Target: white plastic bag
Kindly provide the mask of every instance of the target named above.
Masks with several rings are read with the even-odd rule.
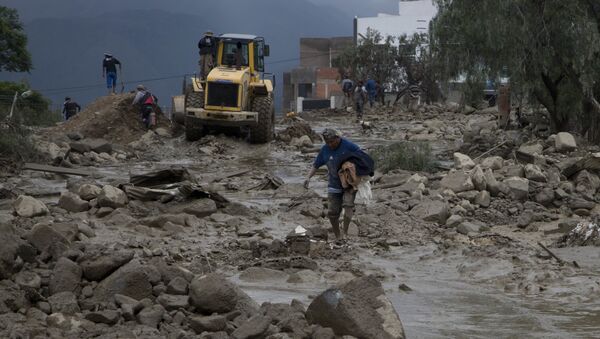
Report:
[[[371,177],[367,176],[362,176],[361,179],[359,186],[358,184],[357,201],[359,204],[363,204],[368,206],[372,204],[373,198],[373,196],[370,181]]]

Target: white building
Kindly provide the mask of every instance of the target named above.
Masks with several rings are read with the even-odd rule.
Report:
[[[398,15],[384,14],[379,14],[375,17],[365,17],[363,18],[355,17],[354,22],[354,38],[356,43],[366,36],[368,29],[374,30],[382,34],[384,37],[391,36],[396,38],[404,34],[410,36],[416,33],[428,33],[429,23],[437,13],[437,9],[432,0],[401,0],[399,3],[399,10]]]

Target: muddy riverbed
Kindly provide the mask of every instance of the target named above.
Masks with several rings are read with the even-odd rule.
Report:
[[[114,248],[134,248],[147,250],[149,256],[167,256],[194,273],[217,271],[225,274],[258,302],[290,302],[297,299],[307,304],[324,289],[362,275],[374,274],[381,279],[386,291],[401,319],[408,338],[524,338],[591,338],[600,334],[600,255],[595,247],[552,249],[568,263],[560,266],[537,247],[536,242],[552,243],[559,235],[544,235],[545,225],[551,221],[536,221],[539,230],[527,233],[509,224],[475,237],[449,232],[447,228],[418,220],[380,198],[395,193],[374,190],[374,205],[357,207],[357,219],[349,247],[333,248],[331,244],[323,243],[317,255],[311,256],[318,267],[304,270],[284,270],[272,276],[261,274],[243,274],[251,262],[260,261],[236,232],[223,227],[230,219],[213,217],[198,230],[185,229],[185,233],[166,235],[142,228],[124,228],[91,218],[92,222],[98,222],[96,236],[88,241]],[[139,154],[139,158],[108,165],[97,164],[93,169],[98,184],[115,184],[128,181],[131,175],[178,166],[185,168],[202,183],[227,172],[249,169],[247,174],[210,183],[210,187],[247,210],[241,218],[254,224],[250,226],[265,234],[261,240],[282,240],[297,227],[328,227],[327,219],[319,216],[326,190],[326,174],[322,171],[312,183],[313,199],[311,203],[301,202],[300,207],[290,208],[290,203],[307,193],[300,187],[315,155],[277,142],[262,146],[250,145],[235,137],[215,136],[208,143],[191,144],[180,138],[164,138]],[[416,122],[377,123],[378,128],[368,131],[346,116],[304,116],[315,131],[334,126],[365,149],[390,143],[389,130],[409,131]],[[67,178],[26,171],[4,183],[51,205],[57,204],[59,193],[67,187]],[[429,141],[439,161],[449,161],[455,141],[451,138]],[[278,189],[257,190],[251,188],[264,178],[266,173],[280,178],[286,183]],[[142,208],[163,210],[159,202]],[[306,209],[313,209],[314,215],[306,216]],[[568,265],[575,260],[581,268]],[[0,206],[8,207],[10,203],[7,199]],[[2,216],[10,219],[5,207]]]

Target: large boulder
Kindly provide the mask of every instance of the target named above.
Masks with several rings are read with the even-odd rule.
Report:
[[[90,281],[100,281],[115,271],[120,267],[126,264],[132,260],[134,256],[134,252],[130,250],[120,250],[116,251],[112,251],[107,253],[103,252],[99,252],[86,256],[81,260],[80,264],[83,270],[83,274],[86,279]]]
[[[16,270],[15,265],[15,260],[18,256],[25,257],[23,252],[27,252],[27,249],[31,247],[15,233],[14,225],[6,224],[0,224],[0,280],[5,279],[9,279]],[[36,252],[34,248],[32,252]]]
[[[117,208],[125,207],[128,203],[128,199],[126,193],[118,188],[109,185],[105,185],[102,189],[101,193],[97,197],[98,202],[98,206],[103,207],[108,207],[116,209]]]
[[[355,279],[340,287],[330,288],[318,296],[309,306],[306,313],[306,318],[309,323],[332,328],[337,336],[349,335],[360,338],[396,339],[405,338],[403,327],[398,315],[394,309],[392,304],[386,296],[381,284],[373,275]]]
[[[16,214],[19,216],[27,218],[42,216],[48,214],[49,210],[46,205],[42,202],[30,196],[24,195],[20,195],[13,203],[13,208]]]
[[[468,170],[474,167],[475,165],[474,161],[467,155],[460,153],[457,152],[453,154],[454,160],[454,165],[456,169],[463,169]]]
[[[473,190],[475,187],[472,181],[470,174],[460,170],[458,171],[450,171],[441,181],[441,187],[445,189],[449,189],[456,193]]]
[[[513,199],[522,201],[527,200],[529,191],[529,180],[524,178],[516,177],[511,177],[504,180],[503,182],[506,187],[508,195]]]
[[[577,145],[574,136],[569,133],[565,132],[561,132],[556,135],[555,140],[555,149],[559,152],[568,152],[573,151],[577,149]]]
[[[237,286],[229,281],[222,275],[216,273],[212,273],[207,275],[195,278],[189,286],[189,290],[190,304],[200,311],[207,314],[218,313],[226,313],[237,310],[247,314],[254,314],[258,309],[258,305],[244,292]]]
[[[27,239],[38,251],[47,253],[56,258],[60,257],[70,246],[70,240],[53,227],[43,224],[39,224],[34,226],[27,236]]]
[[[74,262],[62,256],[56,263],[51,275],[49,286],[49,290],[50,296],[60,292],[71,292],[75,293],[79,290],[82,274],[82,268]]]
[[[449,208],[447,203],[443,201],[433,200],[424,201],[415,206],[410,212],[410,215],[425,221],[436,222],[440,224],[444,224],[449,214]]]
[[[94,298],[101,301],[112,300],[116,294],[121,294],[139,300],[146,298],[151,298],[153,294],[152,291],[153,283],[156,284],[160,279],[160,274],[154,267],[141,264],[138,260],[134,260],[121,267],[99,283],[94,292]]]
[[[69,212],[83,212],[89,210],[90,206],[88,201],[82,199],[76,194],[68,191],[64,191],[61,195],[58,203],[59,207]]]

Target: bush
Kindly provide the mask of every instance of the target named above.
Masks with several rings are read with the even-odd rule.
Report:
[[[30,132],[26,129],[15,125],[7,125],[0,127],[0,165],[3,167],[13,167],[17,164],[25,162],[37,161],[40,157],[30,136]]]
[[[37,92],[33,92],[25,98],[18,96],[13,115],[13,122],[20,123],[29,126],[49,126],[62,120],[60,112],[54,112],[50,110],[50,101]],[[3,119],[9,114],[15,93],[22,93],[28,90],[28,85],[19,83],[7,82],[0,82],[0,118]]]
[[[391,170],[398,169],[413,171],[432,171],[435,167],[435,161],[432,154],[431,149],[428,143],[418,142],[403,142],[392,144],[388,146],[380,146],[372,150],[370,153],[376,164],[376,168],[385,174]]]

